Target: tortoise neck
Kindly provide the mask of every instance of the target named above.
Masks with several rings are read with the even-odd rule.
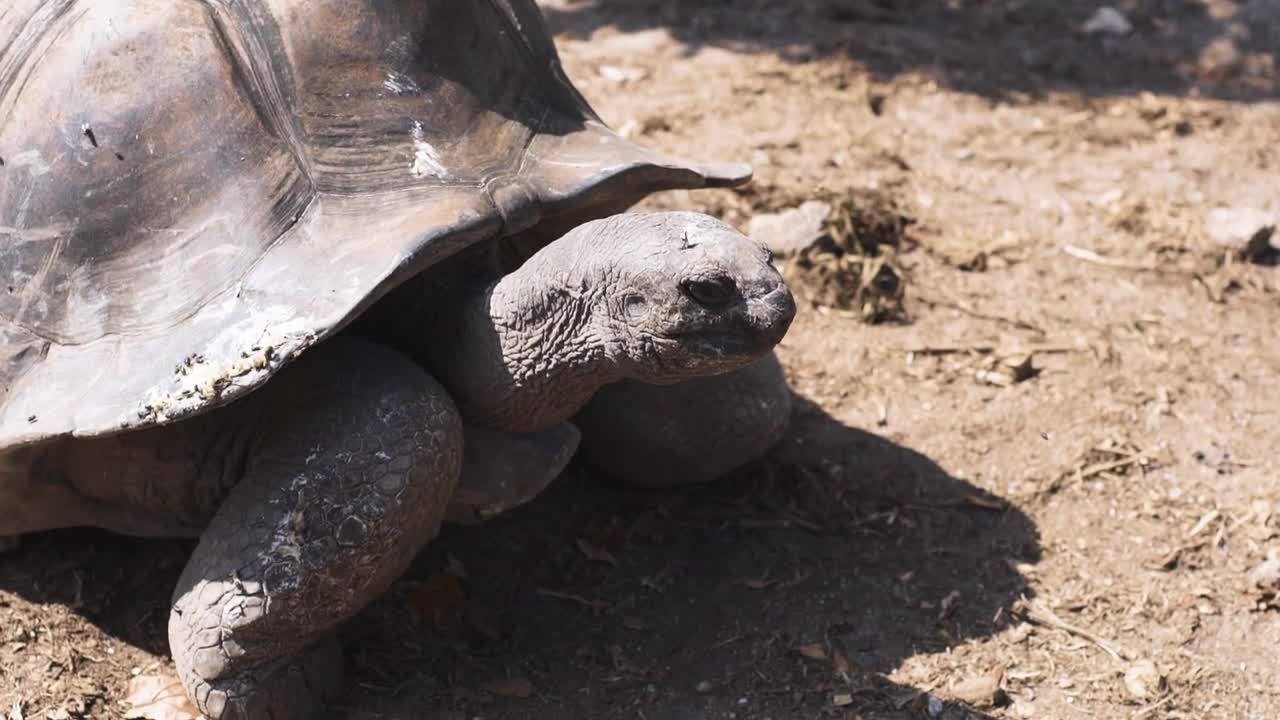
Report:
[[[433,362],[433,369],[453,395],[463,416],[470,423],[499,430],[528,432],[541,430],[571,418],[601,386],[623,377],[608,345],[601,321],[604,300],[581,281],[580,244],[567,239],[548,245],[517,270],[462,295],[449,333],[436,333],[438,343],[448,345],[442,361]]]

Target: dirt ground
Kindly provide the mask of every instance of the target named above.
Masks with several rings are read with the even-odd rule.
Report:
[[[1280,613],[1248,582],[1249,571],[1280,549],[1280,363],[1280,268],[1272,251],[1243,254],[1211,241],[1219,206],[1280,212],[1280,107],[1277,103],[1280,6],[1270,0],[1133,0],[1116,4],[1134,25],[1124,37],[1081,31],[1097,4],[1054,0],[555,1],[544,5],[570,74],[609,124],[667,152],[753,163],[757,178],[747,189],[663,194],[645,205],[707,210],[745,229],[752,216],[824,198],[844,223],[876,203],[911,220],[897,241],[847,254],[844,267],[888,266],[892,288],[844,307],[807,304],[779,351],[798,401],[792,433],[767,459],[708,487],[654,493],[616,489],[580,463],[534,503],[480,528],[450,529],[420,557],[411,573],[342,635],[350,668],[346,718],[634,718],[638,720],[858,718],[1280,718]],[[0,712],[11,718],[121,718],[129,677],[166,671],[166,601],[191,544],[134,541],[87,530],[37,535],[0,563]],[[821,282],[859,280],[838,267]]]

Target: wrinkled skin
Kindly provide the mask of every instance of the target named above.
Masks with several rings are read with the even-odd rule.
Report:
[[[769,353],[788,329],[796,307],[764,248],[709,217],[688,213],[616,216],[584,224],[538,251],[514,273],[473,283],[440,283],[452,293],[443,318],[389,301],[393,322],[375,323],[374,338],[353,334],[326,340],[280,371],[264,388],[232,404],[170,425],[95,439],[69,439],[0,457],[0,537],[71,525],[93,525],[135,535],[200,537],[175,590],[169,628],[170,648],[185,688],[203,712],[215,720],[308,717],[341,685],[341,657],[332,633],[387,589],[448,518],[471,522],[524,502],[555,476],[573,454],[581,435],[569,422],[599,389],[613,383],[695,383],[732,376]],[[533,462],[541,471],[513,482]]]
[[[611,477],[630,486],[656,488],[713,481],[764,455],[783,438],[790,422],[791,396],[781,366],[773,353],[740,370],[674,385],[656,385],[626,380],[600,389],[573,420],[580,429],[583,456]]]
[[[778,282],[765,251],[721,223],[697,213],[621,214],[581,225],[553,244],[531,233],[504,241],[500,249],[485,249],[441,272],[406,285],[376,313],[370,333],[405,350],[448,382],[468,417],[508,431],[468,429],[468,438],[484,444],[468,446],[468,466],[450,521],[471,523],[515,507],[532,498],[557,477],[579,445],[592,462],[623,483],[643,487],[707,482],[762,456],[784,435],[790,417],[790,394],[775,357],[732,370],[773,343],[794,311],[789,293]],[[440,305],[465,308],[422,331],[422,320]],[[437,338],[468,337],[447,355],[440,355]],[[586,399],[591,401],[568,423],[547,426]],[[493,418],[494,408],[508,414]]]
[[[461,312],[444,319],[427,337],[465,338],[447,354],[428,352],[424,363],[447,385],[468,422],[508,431],[537,431],[569,418],[601,387],[624,379],[666,385],[741,369],[771,350],[782,338],[795,314],[795,303],[764,247],[712,218],[696,213],[621,214],[584,224],[534,254],[521,267],[489,287],[461,299]]]

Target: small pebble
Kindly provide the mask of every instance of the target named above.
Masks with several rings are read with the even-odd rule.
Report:
[[[1124,684],[1126,689],[1135,700],[1149,700],[1163,693],[1166,687],[1166,681],[1152,660],[1142,658],[1131,665],[1124,675]]]
[[[1244,249],[1251,240],[1262,231],[1277,224],[1276,214],[1255,208],[1245,207],[1217,207],[1207,214],[1205,225],[1207,233],[1214,242],[1220,245],[1237,249]]]
[[[1255,567],[1249,574],[1250,583],[1254,589],[1267,593],[1275,593],[1280,592],[1280,559],[1269,559]]]
[[[764,243],[776,257],[784,257],[801,252],[821,242],[826,232],[825,225],[831,210],[830,205],[819,201],[808,201],[797,207],[771,214],[759,214],[752,217],[748,229],[748,235],[754,239]]]
[[[704,680],[697,683],[695,688],[698,693],[706,694],[711,692],[713,688],[712,683]]]
[[[1085,23],[1082,28],[1085,33],[1092,34],[1102,34],[1114,36],[1121,36],[1129,34],[1133,29],[1133,25],[1124,13],[1112,6],[1102,6]]]

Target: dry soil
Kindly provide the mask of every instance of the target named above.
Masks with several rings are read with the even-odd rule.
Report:
[[[767,459],[708,487],[652,493],[617,489],[580,464],[534,503],[480,528],[450,529],[420,557],[411,573],[342,635],[349,662],[348,718],[551,718],[681,720],[700,718],[1280,718],[1280,615],[1248,582],[1249,570],[1280,549],[1277,447],[1280,443],[1280,269],[1272,252],[1244,256],[1211,240],[1219,207],[1280,211],[1280,105],[1276,105],[1280,7],[1270,0],[1131,0],[1115,4],[1134,26],[1124,37],[1082,31],[1098,4],[1057,0],[547,1],[544,5],[570,74],[609,124],[668,152],[753,163],[757,177],[745,190],[662,194],[644,205],[707,210],[744,229],[752,216],[820,197],[834,203],[839,234],[869,212],[896,213],[895,235],[859,245],[827,274],[793,274],[809,298],[831,300],[830,282],[860,283],[867,263],[888,267],[890,292],[843,304],[806,305],[780,351],[798,401],[792,433]],[[166,602],[190,543],[133,541],[89,530],[42,534],[0,561],[0,711],[12,718],[121,718],[131,676],[167,673]]]

